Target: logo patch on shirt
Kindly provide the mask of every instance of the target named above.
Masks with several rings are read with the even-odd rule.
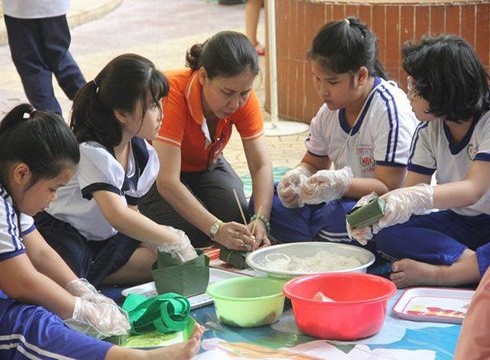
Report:
[[[469,144],[467,148],[468,155],[471,160],[474,160],[478,151],[478,147],[473,145],[474,144]]]
[[[370,174],[374,173],[375,167],[375,160],[373,154],[373,146],[369,145],[359,145],[356,147],[356,151],[359,157],[359,159],[361,166],[361,170],[363,174]]]

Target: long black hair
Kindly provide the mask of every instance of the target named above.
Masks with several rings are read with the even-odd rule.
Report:
[[[162,98],[169,94],[169,85],[165,76],[157,70],[151,61],[141,56],[134,54],[124,54],[115,58],[107,64],[97,76],[78,91],[74,99],[71,123],[72,128],[79,142],[96,141],[108,148],[112,148],[120,143],[122,139],[122,128],[115,115],[115,110],[131,112],[135,110],[138,101],[142,101],[143,119],[147,109],[147,96],[149,91],[155,104]]]
[[[441,117],[448,121],[460,122],[471,120],[475,114],[490,108],[489,75],[473,49],[465,40],[453,35],[443,35],[435,37],[423,37],[420,42],[415,44],[410,42],[405,43],[402,50],[403,60],[403,68],[414,81],[414,86],[419,95],[429,103],[428,113]]]
[[[32,174],[32,179],[29,186],[33,185],[40,179],[51,179],[56,177],[67,167],[75,168],[80,160],[80,153],[76,138],[61,116],[55,113],[36,110],[29,104],[21,104],[12,109],[3,119],[0,124],[0,178],[4,186],[9,187],[7,171],[9,165],[16,162],[26,163]]]
[[[232,31],[220,31],[202,44],[194,44],[186,54],[186,66],[195,71],[202,67],[205,68],[208,78],[212,79],[217,76],[228,77],[239,75],[245,70],[249,70],[256,76],[259,72],[258,57],[255,48],[244,34]]]
[[[312,46],[308,54],[311,60],[319,61],[323,69],[329,71],[339,74],[350,72],[356,72],[363,66],[367,68],[370,76],[378,76],[388,80],[388,76],[385,71],[383,66],[377,58],[378,54],[377,41],[375,34],[369,31],[365,24],[361,23],[358,18],[350,16],[343,20],[330,22],[323,26],[316,35],[313,40]]]

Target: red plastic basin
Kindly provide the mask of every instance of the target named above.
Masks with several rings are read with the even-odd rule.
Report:
[[[299,277],[288,282],[283,289],[285,296],[291,299],[293,310],[297,325],[302,332],[311,336],[325,339],[352,340],[368,337],[378,332],[382,327],[386,314],[388,301],[396,292],[396,285],[389,280],[378,276],[361,273],[326,273],[315,275],[307,275]],[[336,302],[328,302],[314,301],[313,298],[319,291]]]

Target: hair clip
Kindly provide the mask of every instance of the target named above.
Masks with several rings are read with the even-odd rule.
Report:
[[[94,84],[96,88],[95,89],[96,94],[98,94],[99,90],[99,86],[95,80],[95,79],[91,81],[94,83]]]
[[[23,119],[27,119],[31,118],[34,114],[36,110],[37,109],[33,109],[31,112],[27,113],[28,112],[23,113]]]

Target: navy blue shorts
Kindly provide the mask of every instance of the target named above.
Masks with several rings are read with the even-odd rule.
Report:
[[[459,259],[465,249],[475,250],[481,277],[490,265],[490,216],[485,214],[474,216],[463,216],[449,210],[444,210],[426,215],[414,216],[405,223],[382,229],[374,238],[378,252],[385,257],[394,260],[408,258],[422,262],[438,265],[451,265]]]
[[[346,213],[354,207],[357,201],[353,199],[345,198],[315,205],[306,205],[300,208],[287,208],[283,206],[277,194],[277,184],[276,182],[270,220],[271,228],[271,235],[277,240],[282,243],[310,241],[340,242],[358,245],[357,241],[349,239],[346,228]],[[252,196],[249,206],[250,212],[253,213],[254,205],[254,200]]]
[[[74,227],[67,223],[57,219],[43,211],[34,217],[36,227],[50,246],[61,256],[71,269],[78,277],[85,278],[95,286],[99,285],[102,280],[122,267],[129,259],[136,249],[140,246],[141,242],[123,234],[119,233],[103,241],[90,241],[80,234]]]

